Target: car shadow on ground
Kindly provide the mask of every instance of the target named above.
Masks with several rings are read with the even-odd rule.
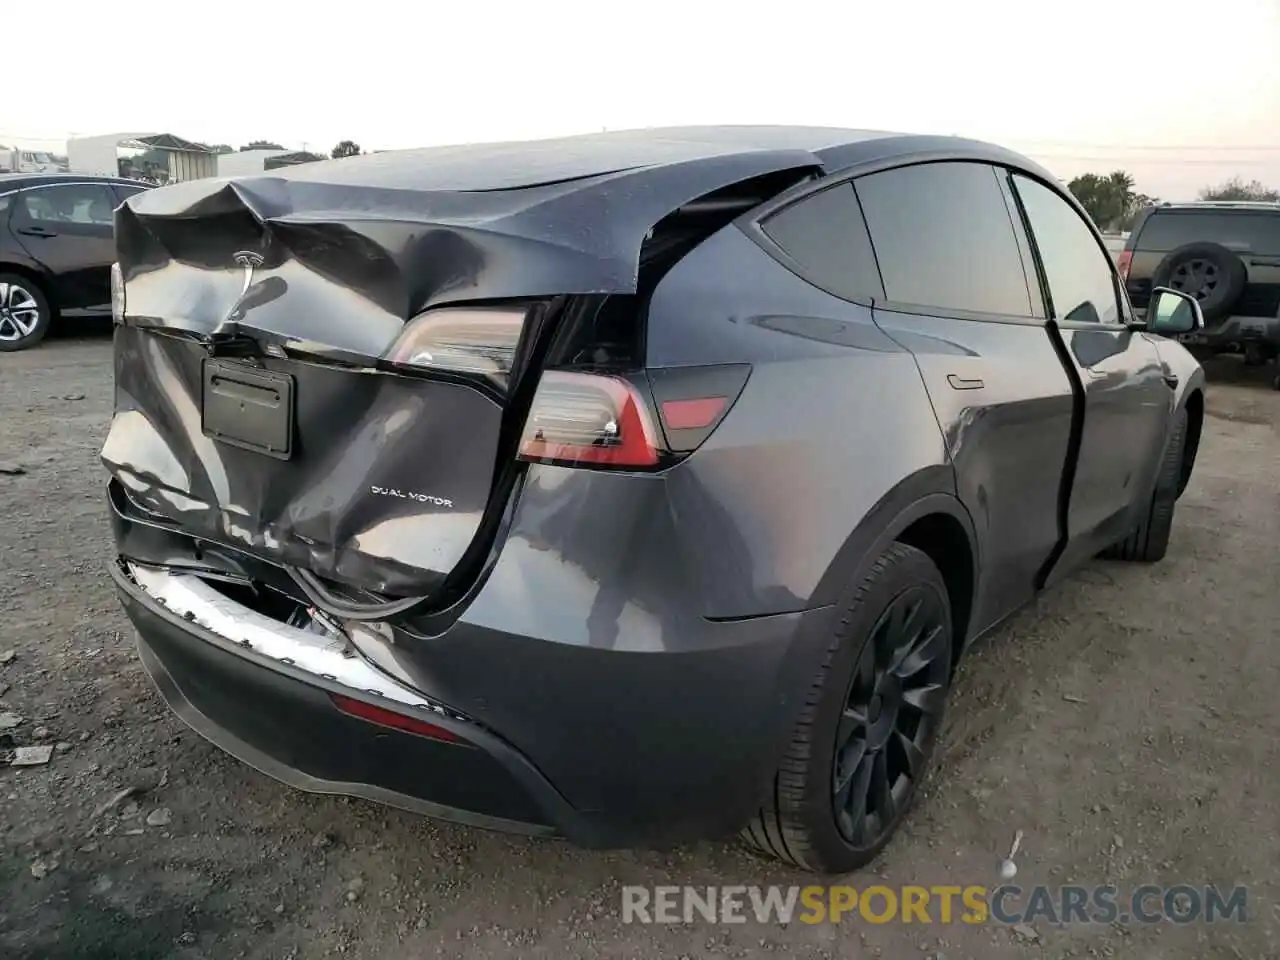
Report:
[[[81,339],[102,339],[111,337],[113,324],[110,316],[96,317],[77,317],[59,317],[51,325],[45,341]]]

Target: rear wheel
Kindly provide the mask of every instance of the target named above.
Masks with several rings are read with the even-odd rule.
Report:
[[[755,849],[806,869],[824,873],[846,873],[865,865],[883,849],[899,826],[928,767],[943,714],[951,676],[952,627],[950,604],[942,576],[925,552],[897,542],[882,555],[856,591],[817,675],[766,803],[742,834]]]
[[[44,338],[52,319],[50,304],[38,286],[26,277],[8,273],[0,273],[0,351],[9,352],[25,349],[34,346]]]
[[[1139,524],[1126,538],[1103,552],[1102,556],[1109,559],[1144,562],[1157,562],[1166,555],[1171,534],[1174,512],[1179,491],[1185,453],[1188,417],[1184,408],[1176,413],[1154,492]]]

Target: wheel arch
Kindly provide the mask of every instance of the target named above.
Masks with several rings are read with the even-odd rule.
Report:
[[[1188,485],[1195,462],[1202,433],[1204,417],[1204,393],[1199,384],[1187,392],[1183,405],[1188,415],[1187,428],[1182,467],[1176,494],[1180,497]]]
[[[927,554],[940,571],[948,590],[953,620],[953,649],[957,658],[968,641],[979,579],[980,563],[979,543],[970,515],[955,494],[954,476],[949,466],[929,467],[901,481],[881,499],[846,540],[827,569],[813,595],[813,606],[846,603],[877,559],[895,541],[905,543]]]
[[[56,314],[59,308],[57,292],[48,272],[37,265],[8,259],[0,259],[0,274],[8,273],[20,276],[37,285],[48,302],[51,309]]]

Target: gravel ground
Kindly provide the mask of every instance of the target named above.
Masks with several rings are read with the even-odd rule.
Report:
[[[1248,885],[1246,923],[983,926],[862,923],[644,926],[620,923],[620,884],[806,883],[808,878],[754,858],[728,840],[663,852],[592,852],[437,823],[360,801],[303,795],[222,755],[169,714],[136,661],[127,625],[103,573],[110,551],[98,453],[112,406],[110,344],[99,335],[55,338],[37,350],[0,357],[0,459],[25,471],[0,474],[4,527],[0,542],[0,711],[24,718],[11,732],[16,743],[57,745],[48,765],[0,770],[0,956],[33,958],[538,957],[1043,957],[1273,958],[1280,939],[1280,788],[1277,540],[1280,536],[1280,398],[1229,365],[1215,372],[1200,463],[1178,512],[1171,555],[1157,567],[1095,563],[1016,618],[967,658],[959,676],[937,770],[908,823],[875,868],[850,883],[993,885],[1015,829],[1023,831],[1019,883]]]

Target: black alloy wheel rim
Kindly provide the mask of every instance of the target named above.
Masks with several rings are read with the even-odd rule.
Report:
[[[913,785],[924,775],[929,750],[940,725],[950,679],[950,646],[943,600],[933,587],[915,586],[896,596],[877,621],[854,669],[837,729],[832,779],[833,807],[838,828],[844,839],[856,848],[867,849],[883,838],[905,806]]]
[[[1170,280],[1170,286],[1174,289],[1191,295],[1198,301],[1203,301],[1212,295],[1219,283],[1219,272],[1214,264],[1206,260],[1194,259],[1180,265],[1174,270]]]

